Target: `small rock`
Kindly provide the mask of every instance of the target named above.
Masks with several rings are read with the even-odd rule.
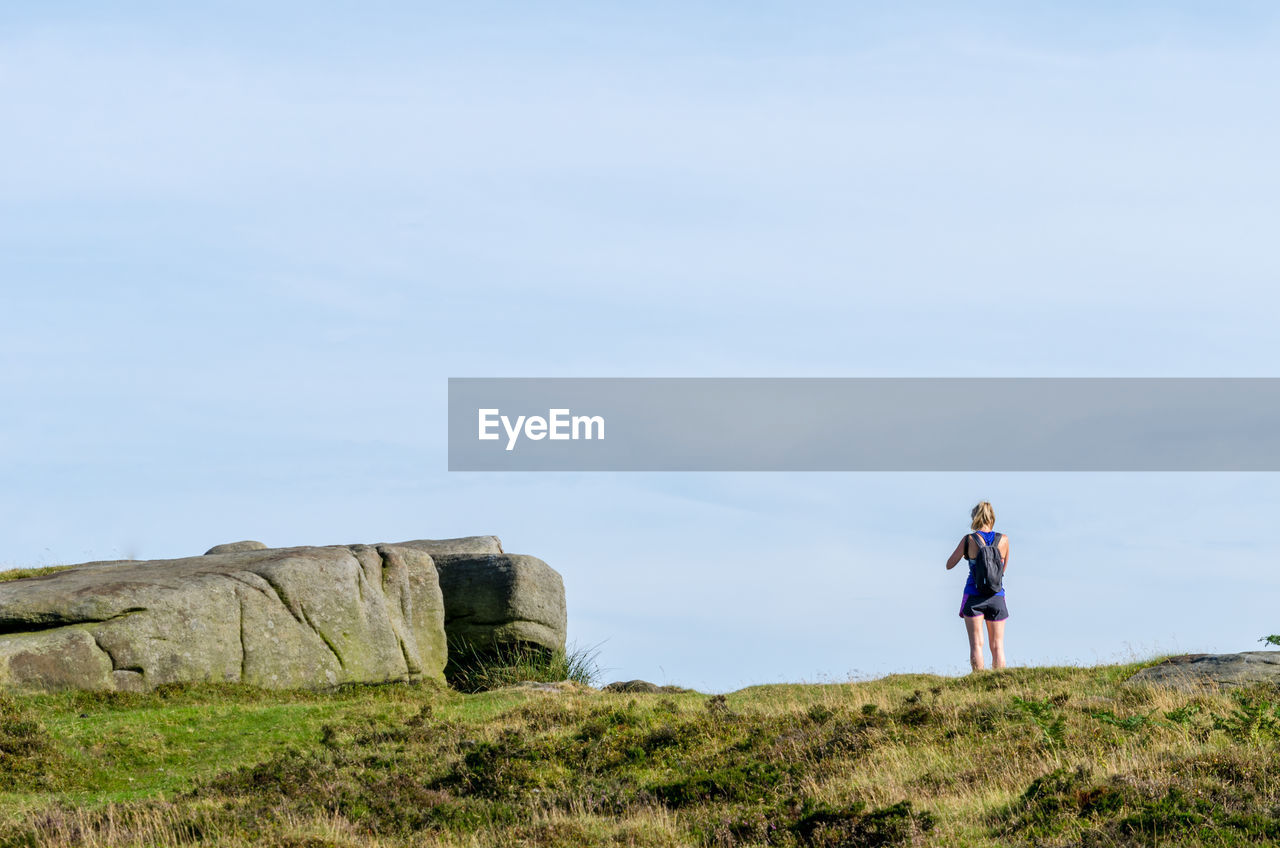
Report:
[[[659,685],[643,680],[631,680],[610,683],[603,687],[603,691],[619,693],[653,693],[678,694],[693,691],[683,687],[668,685]]]
[[[1280,684],[1280,652],[1254,651],[1232,654],[1190,654],[1172,657],[1157,665],[1142,669],[1130,678],[1126,683],[1165,686],[1187,692],[1210,688],[1245,686],[1261,683]]]
[[[564,693],[578,691],[584,688],[579,684],[569,680],[554,682],[525,681],[515,684],[515,688],[535,691],[555,693]]]
[[[216,545],[205,552],[205,555],[213,555],[231,553],[237,553],[249,551],[265,550],[269,547],[260,541],[248,540]]]
[[[504,553],[500,539],[496,536],[475,536],[444,539],[421,539],[386,544],[414,548],[434,556],[440,554],[500,554]]]

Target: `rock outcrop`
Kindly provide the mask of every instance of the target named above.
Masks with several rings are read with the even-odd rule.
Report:
[[[249,551],[264,550],[269,547],[260,541],[248,540],[216,545],[205,552],[205,555],[244,552]]]
[[[500,538],[491,536],[475,536],[436,540],[414,540],[390,544],[413,548],[435,556],[441,554],[504,554]]]
[[[443,676],[450,644],[472,651],[515,644],[557,651],[565,648],[566,610],[561,576],[536,557],[506,554],[495,535],[373,545],[273,548],[252,540],[217,545],[202,556],[170,560],[85,563],[53,573],[0,583],[0,687],[43,690],[74,689],[145,691],[165,683],[193,681],[241,682],[272,688],[317,688],[352,682],[371,683]]]
[[[1280,684],[1280,651],[1254,651],[1232,654],[1195,654],[1172,657],[1158,664],[1141,670],[1129,679],[1127,683],[1164,686],[1184,691],[1193,691],[1209,688],[1246,686],[1261,683]]]
[[[164,683],[184,681],[232,681],[273,688],[318,687],[351,682],[371,683],[441,676],[446,662],[443,597],[431,556],[413,548],[357,545],[253,550],[147,562],[89,563],[47,575],[0,583],[0,686],[33,689],[147,690]]]
[[[565,649],[567,616],[563,583],[560,575],[541,560],[532,556],[496,553],[442,553],[434,556],[445,601],[445,628],[451,646],[483,651],[498,645],[523,644],[558,651]]]

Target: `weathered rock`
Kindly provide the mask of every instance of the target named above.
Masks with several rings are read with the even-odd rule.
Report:
[[[615,681],[602,687],[603,691],[618,693],[651,693],[677,694],[694,691],[683,687],[668,685],[658,685],[644,680]]]
[[[409,547],[429,554],[456,553],[488,554],[493,553],[503,553],[500,539],[494,535],[461,537],[448,539],[424,539],[393,543],[381,543],[399,547]],[[252,540],[247,540],[217,545],[207,551],[205,555],[269,549],[264,543]]]
[[[262,542],[251,540],[245,540],[243,541],[220,544],[213,547],[206,551],[204,555],[210,555],[260,550],[264,550],[269,547]]]
[[[561,652],[565,647],[567,617],[563,582],[559,574],[538,558],[524,555],[455,553],[434,555],[445,603],[445,628],[451,645],[464,645],[481,650],[500,645],[524,644]]]
[[[574,681],[566,680],[556,682],[522,681],[516,684],[511,688],[534,692],[543,692],[553,694],[578,694],[592,691],[590,687]]]
[[[1261,683],[1280,684],[1280,652],[1255,651],[1231,654],[1192,654],[1172,657],[1157,665],[1144,668],[1128,679],[1127,683],[1164,686],[1190,692],[1209,688],[1246,686]]]
[[[0,685],[28,689],[146,690],[165,683],[185,681],[237,681],[273,688],[329,686],[349,682],[369,683],[441,676],[446,660],[443,599],[431,556],[410,548],[354,545],[245,551],[149,562],[89,563],[48,575],[0,583]]]
[[[410,547],[432,555],[449,554],[503,554],[500,538],[491,536],[474,536],[435,540],[422,539],[396,543],[389,543],[397,546]]]

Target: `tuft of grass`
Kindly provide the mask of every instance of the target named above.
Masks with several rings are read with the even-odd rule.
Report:
[[[476,693],[528,682],[552,683],[570,681],[587,686],[598,685],[600,674],[598,664],[599,646],[587,648],[572,647],[565,651],[549,651],[540,646],[523,643],[508,643],[482,647],[464,642],[451,642],[444,676],[451,686],[461,692]]]
[[[1146,714],[1137,714],[1121,718],[1109,710],[1098,710],[1091,713],[1094,718],[1103,723],[1132,732],[1139,731],[1149,726],[1153,721],[1154,711]]]
[[[42,576],[73,568],[75,565],[67,564],[5,570],[0,572],[0,582],[9,581]]]

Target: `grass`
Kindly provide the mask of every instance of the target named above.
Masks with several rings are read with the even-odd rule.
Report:
[[[0,571],[0,582],[12,581],[25,578],[42,576],[65,570],[75,566],[67,563],[66,565],[57,565],[12,569]]]
[[[423,684],[341,688],[330,692],[274,692],[234,686],[174,686],[143,694],[0,695],[0,846],[258,845],[315,848],[326,846],[965,846],[1255,845],[1280,843],[1280,692],[1265,688],[1195,695],[1122,685],[1139,664],[1090,668],[1024,668],[952,678],[908,674],[852,684],[756,686],[726,695],[602,693],[579,683],[548,690],[514,687],[471,693]]]
[[[599,646],[550,652],[538,646],[524,643],[509,643],[483,648],[464,642],[451,641],[448,647],[448,664],[443,672],[450,685],[459,691],[473,693],[529,682],[552,683],[569,680],[586,686],[596,685],[600,673],[598,662]]]

